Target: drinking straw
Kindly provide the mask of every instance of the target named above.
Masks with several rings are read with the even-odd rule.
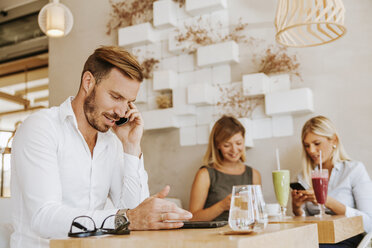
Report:
[[[320,172],[322,172],[322,153],[320,149],[319,153],[320,159],[319,167],[320,165]]]
[[[280,172],[280,163],[279,154],[279,150],[280,149],[276,148],[276,155],[277,167]]]

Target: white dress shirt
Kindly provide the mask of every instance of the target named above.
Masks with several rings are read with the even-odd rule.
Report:
[[[66,238],[74,217],[87,215],[93,218],[98,227],[106,217],[117,212],[121,208],[134,208],[149,196],[147,180],[147,174],[144,168],[143,159],[124,153],[121,142],[111,131],[104,133],[98,132],[97,141],[92,155],[86,142],[79,130],[71,104],[73,98],[69,98],[58,107],[40,111],[27,118],[16,133],[12,146],[12,181],[13,223],[15,231],[11,237],[11,248],[44,248],[49,247],[49,238]],[[116,209],[103,210],[108,196]],[[114,225],[113,220],[110,225]]]
[[[372,183],[363,163],[356,161],[345,161],[334,164],[328,183],[328,195],[332,197],[346,206],[345,216],[350,217],[359,215],[363,217],[364,228],[366,232],[372,232]],[[314,215],[319,213],[319,206],[314,204],[311,202],[305,202],[304,209],[307,215]],[[311,187],[303,180],[301,174],[298,177],[300,183],[304,185],[306,189]],[[328,214],[333,212],[327,208]]]

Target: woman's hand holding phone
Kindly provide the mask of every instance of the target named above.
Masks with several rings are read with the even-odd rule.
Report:
[[[137,156],[141,154],[140,142],[143,134],[144,122],[140,113],[134,103],[130,102],[128,105],[128,109],[123,118],[127,118],[127,122],[119,126],[114,124],[113,130],[120,140],[123,145],[124,152]]]

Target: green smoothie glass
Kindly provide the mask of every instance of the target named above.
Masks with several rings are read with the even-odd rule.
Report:
[[[274,189],[275,191],[276,198],[281,208],[281,216],[283,219],[286,215],[286,207],[288,202],[290,189],[290,174],[289,170],[277,170],[272,172]]]

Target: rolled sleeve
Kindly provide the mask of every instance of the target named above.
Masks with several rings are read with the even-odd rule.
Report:
[[[113,175],[113,178],[110,191],[110,197],[113,203],[116,208],[129,208],[131,209],[136,207],[145,199],[149,197],[148,180],[148,176],[146,171],[144,167],[144,160],[142,154],[140,158],[136,156],[128,154],[123,152],[121,143],[118,140],[117,147],[117,161],[114,163],[118,165],[117,170]]]

